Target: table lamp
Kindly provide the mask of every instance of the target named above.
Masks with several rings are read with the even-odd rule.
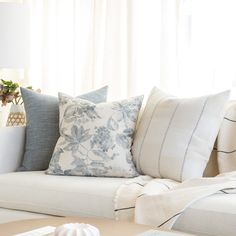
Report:
[[[1,70],[6,69],[26,69],[29,63],[29,9],[27,4],[22,3],[4,2],[0,2],[0,80],[2,76],[1,74]],[[0,107],[0,126],[6,123],[8,113],[3,111],[4,109]]]

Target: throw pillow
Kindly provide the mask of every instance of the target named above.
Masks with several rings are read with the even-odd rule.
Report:
[[[142,103],[143,97],[141,96],[117,102],[95,104],[78,98],[71,98],[59,93],[60,109],[60,137],[57,143],[48,169],[46,174],[65,175],[98,176],[121,177],[131,177],[138,176],[135,167],[132,161],[131,150],[132,138],[140,108]]]
[[[25,150],[23,159],[21,167],[20,166],[19,171],[31,171],[46,170],[48,167],[55,145],[59,137],[59,111],[58,98],[52,96],[40,94],[30,90],[21,87],[21,93],[23,98],[26,114],[27,121],[26,130],[26,137]],[[104,102],[106,101],[107,91],[108,87],[106,85],[105,87],[88,93],[80,96],[81,98],[89,100],[95,103]]]
[[[201,177],[208,161],[223,118],[226,103],[229,97],[230,92],[228,91],[213,95],[195,98],[179,99],[169,95],[155,88],[154,88],[151,93],[140,121],[134,140],[134,144],[132,150],[134,158],[137,168],[140,173],[159,178],[168,178],[178,181],[182,181],[190,178]]]

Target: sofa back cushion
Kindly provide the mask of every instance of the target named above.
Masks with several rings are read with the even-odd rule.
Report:
[[[159,90],[155,87],[151,93],[148,100],[135,135],[133,149],[134,160],[140,173],[149,175],[155,177],[169,178],[178,181],[182,181],[190,178],[201,177],[208,161],[224,115],[225,106],[229,96],[229,91],[214,95],[185,99],[178,99]]]
[[[216,147],[218,165],[220,174],[221,173],[228,172],[236,170],[236,117],[236,101],[230,101],[227,108],[226,113],[224,118],[218,135],[217,142],[217,149]]]
[[[217,152],[214,148],[211,153],[211,155],[208,162],[203,174],[203,177],[213,177],[219,174],[219,171],[217,157]],[[216,143],[215,146],[216,148]]]
[[[17,170],[22,171],[34,171],[43,170],[47,169],[54,149],[56,143],[59,137],[59,111],[58,98],[51,96],[37,93],[33,91],[23,88],[21,88],[21,93],[23,98],[26,114],[27,121],[26,132],[26,139],[24,155],[21,167]],[[79,96],[80,98],[89,100],[95,103],[105,102],[106,100],[108,87],[107,86],[89,93]]]

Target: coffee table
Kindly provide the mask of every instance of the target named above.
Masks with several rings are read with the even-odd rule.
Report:
[[[62,224],[69,223],[85,223],[93,225],[99,229],[101,236],[134,236],[154,228],[148,226],[140,225],[128,222],[121,221],[117,221],[105,219],[88,218],[80,217],[53,217],[49,218],[37,219],[17,221],[3,224],[0,224],[0,236],[11,236],[36,229],[41,227],[48,226],[58,226]],[[179,235],[188,235],[180,233]],[[171,232],[173,231],[168,231]]]

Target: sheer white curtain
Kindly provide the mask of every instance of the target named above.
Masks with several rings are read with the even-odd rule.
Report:
[[[110,85],[110,98],[120,98],[146,92],[155,84],[161,86],[161,73],[169,78],[176,76],[174,64],[169,69],[169,60],[175,61],[176,57],[176,38],[171,37],[176,34],[174,30],[162,27],[163,23],[168,27],[176,27],[176,1],[169,0],[58,0],[24,0],[30,5],[31,13],[31,62],[29,72],[29,83],[47,93],[55,94],[60,90],[74,95],[106,84]],[[162,84],[167,85],[166,78]],[[161,72],[161,65],[164,69]]]
[[[128,14],[129,1],[123,0],[37,0],[25,0],[30,4],[31,14],[31,63],[29,71],[29,82],[36,87],[40,87],[46,93],[56,94],[58,90],[73,94],[77,94],[107,84],[109,84],[112,97],[125,96],[129,93],[128,78],[129,54],[128,47],[129,41],[128,30],[129,12]]]
[[[44,92],[54,94],[58,91],[63,91],[74,95],[106,84],[110,85],[110,98],[119,98],[148,92],[154,84],[169,92],[184,96],[192,96],[232,87],[236,80],[235,60],[236,56],[236,29],[235,25],[236,19],[234,12],[236,5],[236,0],[23,0],[30,4],[31,14],[31,63],[28,75],[30,84],[36,87],[40,87]]]

